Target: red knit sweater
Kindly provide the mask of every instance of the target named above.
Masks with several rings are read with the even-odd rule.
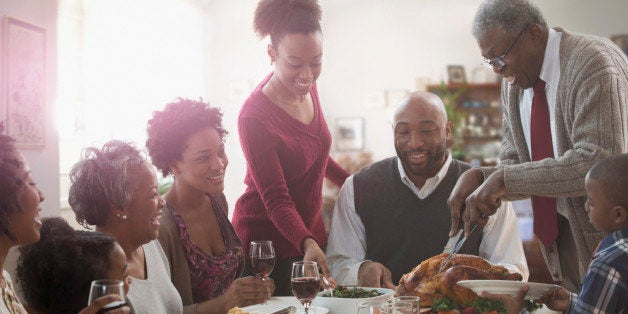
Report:
[[[232,222],[247,251],[250,240],[273,240],[276,257],[282,259],[302,256],[301,245],[306,237],[312,237],[321,246],[327,243],[321,212],[323,178],[326,177],[340,187],[350,174],[340,167],[329,155],[331,143],[331,136],[321,111],[316,86],[310,92],[314,106],[314,118],[310,124],[306,125],[295,119],[276,105],[262,93],[262,88],[273,74],[269,74],[256,88],[245,102],[240,112],[238,123],[240,141],[247,164],[247,171],[245,179],[246,191],[236,202]]]

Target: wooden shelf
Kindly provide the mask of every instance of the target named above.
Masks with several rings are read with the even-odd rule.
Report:
[[[459,97],[455,101],[455,110],[462,113],[464,117],[457,125],[453,125],[453,129],[458,135],[461,142],[461,146],[467,157],[465,158],[468,163],[471,158],[480,158],[479,162],[482,163],[495,160],[497,156],[489,156],[485,154],[495,154],[495,149],[485,149],[484,145],[494,145],[494,141],[501,141],[502,112],[501,97],[501,83],[487,83],[485,84],[459,84],[431,85],[427,86],[427,90],[440,95],[444,98],[442,94],[456,93],[460,92]]]

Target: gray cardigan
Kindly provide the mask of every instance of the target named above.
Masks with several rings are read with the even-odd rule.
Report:
[[[500,161],[497,167],[482,168],[485,178],[498,168],[504,168],[504,181],[508,199],[520,199],[535,195],[557,197],[557,210],[568,219],[576,244],[578,257],[582,265],[586,267],[599,241],[603,238],[604,234],[595,230],[589,221],[584,205],[586,198],[584,179],[589,169],[599,160],[610,155],[628,152],[628,62],[624,53],[607,39],[586,35],[571,34],[559,28],[555,29],[562,33],[560,46],[560,79],[556,98],[555,127],[558,155],[556,159],[547,159],[531,162],[520,119],[519,102],[522,91],[519,87],[502,83],[502,101],[504,105],[503,126],[504,135],[500,153]],[[554,279],[562,280],[557,250],[547,250],[541,243],[542,250]]]

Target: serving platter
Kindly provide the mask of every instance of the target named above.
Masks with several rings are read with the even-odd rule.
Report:
[[[456,283],[459,285],[472,290],[478,295],[482,292],[485,292],[497,294],[506,294],[516,296],[521,287],[528,285],[529,289],[524,299],[529,299],[531,300],[538,299],[548,292],[560,288],[558,285],[541,283],[504,280],[463,280]]]

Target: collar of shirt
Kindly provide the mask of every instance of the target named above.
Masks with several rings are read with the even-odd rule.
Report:
[[[628,228],[624,228],[626,229],[621,229],[608,234],[601,242],[597,251],[594,256],[595,258],[600,254],[602,254],[608,249],[620,244],[622,242],[628,240]]]
[[[539,77],[546,82],[546,95],[550,117],[550,125],[554,155],[558,157],[558,149],[555,128],[555,110],[558,85],[560,78],[560,42],[562,33],[550,28],[541,71]],[[532,88],[528,88],[523,91],[519,105],[521,121],[528,148],[531,155],[530,132],[530,125],[532,101],[534,93]]]
[[[414,184],[407,175],[401,161],[399,157],[397,157],[397,164],[401,179],[402,183],[410,188],[413,192],[418,198],[423,199],[430,195],[436,188],[445,176],[452,161],[452,158],[450,154],[447,154],[447,158],[445,162],[439,171],[434,177],[427,179],[424,185],[419,190]]]

